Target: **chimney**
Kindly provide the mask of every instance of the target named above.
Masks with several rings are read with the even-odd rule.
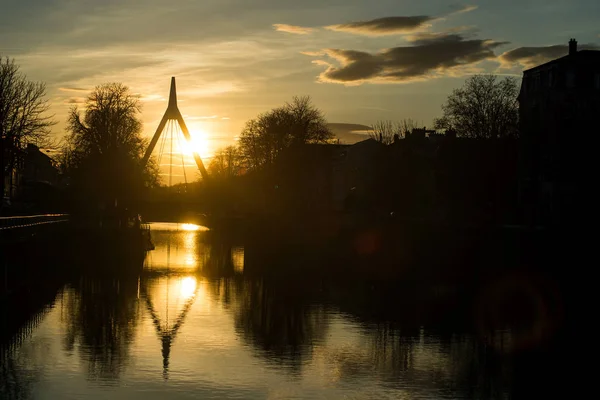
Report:
[[[577,41],[574,39],[570,39],[569,44],[569,55],[574,55],[577,51]]]

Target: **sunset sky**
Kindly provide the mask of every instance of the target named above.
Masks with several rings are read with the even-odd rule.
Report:
[[[440,112],[440,105],[451,90],[460,86],[468,74],[486,72],[520,76],[523,68],[566,53],[568,39],[575,36],[581,45],[600,45],[600,2],[596,0],[512,0],[459,3],[455,1],[351,0],[252,0],[102,0],[2,0],[0,11],[0,55],[13,57],[30,79],[47,82],[48,94],[58,123],[54,132],[61,136],[68,108],[81,102],[95,85],[111,81],[123,82],[141,95],[146,136],[152,134],[165,109],[171,75],[176,76],[181,109],[193,133],[204,135],[206,157],[216,148],[232,143],[247,120],[298,95],[309,94],[331,122],[371,124],[377,120],[411,118],[428,125]]]

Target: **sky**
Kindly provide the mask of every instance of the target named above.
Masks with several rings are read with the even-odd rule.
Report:
[[[57,138],[64,134],[66,115],[72,106],[81,106],[85,98],[96,85],[108,82],[122,82],[142,98],[144,135],[152,135],[166,107],[171,76],[176,76],[180,109],[192,133],[202,144],[202,157],[210,157],[215,149],[234,143],[246,121],[269,109],[282,105],[296,95],[309,95],[330,122],[369,125],[379,120],[398,120],[410,118],[428,126],[441,112],[440,107],[449,93],[474,73],[492,73],[520,77],[523,69],[567,53],[567,40],[576,37],[581,47],[596,48],[600,43],[600,2],[596,0],[491,0],[462,3],[454,1],[359,0],[168,0],[0,0],[0,56],[13,58],[30,80],[45,81],[52,111],[58,123],[53,129]]]

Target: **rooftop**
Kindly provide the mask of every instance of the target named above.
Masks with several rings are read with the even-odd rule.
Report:
[[[577,42],[574,38],[569,43],[569,54],[564,56],[547,62],[526,70],[524,70],[524,73],[541,69],[553,64],[558,64],[568,62],[586,62],[595,61],[600,62],[600,50],[590,50],[592,49],[578,50],[577,47]]]

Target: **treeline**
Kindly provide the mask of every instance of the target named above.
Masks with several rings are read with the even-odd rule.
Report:
[[[366,215],[392,215],[407,220],[434,220],[452,223],[476,224],[515,221],[517,217],[518,111],[518,82],[513,78],[500,78],[490,75],[476,75],[467,79],[463,87],[455,90],[442,107],[443,116],[435,120],[434,129],[428,130],[410,118],[399,121],[378,121],[372,125],[368,136],[380,145],[358,144],[350,147],[338,143],[329,135],[323,135],[311,140],[302,140],[311,134],[298,129],[311,124],[293,123],[292,115],[316,115],[305,121],[315,121],[314,126],[324,126],[320,131],[326,132],[326,125],[318,110],[311,106],[308,98],[297,99],[283,108],[260,115],[257,119],[249,121],[236,146],[231,146],[217,152],[209,167],[214,182],[202,189],[213,202],[211,207],[225,214],[234,211],[287,215],[302,213],[320,213],[332,209]],[[295,108],[311,112],[294,113]]]
[[[209,164],[209,180],[201,183],[196,195],[205,203],[206,211],[229,212],[266,212],[334,208],[332,197],[343,197],[344,208],[364,212],[375,210],[404,210],[408,214],[438,213],[440,203],[473,203],[472,194],[494,185],[495,179],[488,175],[475,177],[480,171],[513,170],[513,165],[504,165],[512,156],[501,162],[489,152],[512,153],[513,145],[491,144],[498,140],[511,140],[518,137],[517,81],[512,78],[501,79],[492,75],[477,75],[467,79],[463,87],[453,91],[442,108],[443,116],[436,120],[433,132],[446,132],[448,137],[490,141],[485,144],[460,144],[430,140],[418,141],[412,134],[426,132],[412,120],[406,119],[398,123],[383,120],[373,124],[369,136],[383,147],[363,150],[369,155],[347,163],[353,170],[346,173],[363,180],[353,186],[335,181],[334,165],[346,152],[329,129],[324,115],[307,96],[298,97],[247,122],[234,145],[217,151]],[[96,87],[87,98],[82,108],[72,107],[67,122],[67,133],[60,146],[59,166],[67,188],[66,200],[72,209],[84,212],[136,208],[141,198],[147,196],[148,190],[160,186],[159,168],[154,159],[144,164],[143,157],[147,142],[142,135],[140,99],[121,83],[108,83]],[[7,193],[4,186],[14,172],[20,155],[29,141],[46,146],[53,120],[47,113],[48,107],[43,84],[28,81],[13,61],[4,58],[0,63],[0,157],[3,173],[2,192]],[[487,191],[480,202],[492,196]],[[462,170],[456,165],[468,165]],[[431,178],[438,175],[433,185]]]
[[[304,96],[302,97],[293,97],[292,101],[282,106],[261,114],[254,119],[249,120],[240,134],[236,145],[227,147],[216,152],[209,165],[209,172],[216,178],[236,176],[249,172],[261,170],[273,165],[284,150],[291,147],[308,144],[328,143],[335,137],[329,128],[322,112],[312,104],[310,97]]]

